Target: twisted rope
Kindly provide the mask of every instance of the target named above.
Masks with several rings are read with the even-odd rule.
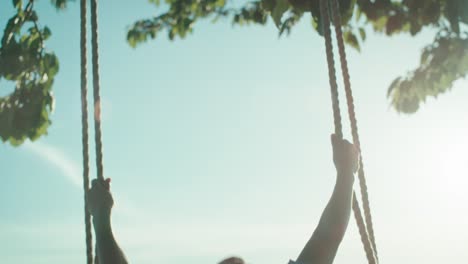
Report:
[[[101,118],[101,109],[100,86],[99,61],[98,38],[98,21],[97,19],[98,13],[97,9],[98,5],[97,0],[91,0],[91,29],[92,33],[91,37],[92,45],[92,59],[93,81],[94,112],[95,141],[96,155],[97,178],[104,181],[103,166],[103,154],[102,141]]]
[[[357,222],[362,244],[363,244],[365,253],[369,264],[376,264],[378,263],[373,250],[364,222],[359,205],[359,203],[356,197],[356,193],[354,191],[353,193],[353,199],[352,206],[356,222]]]
[[[333,51],[332,41],[331,36],[330,23],[327,0],[320,0],[320,11],[322,16],[324,36],[325,36],[326,55],[328,68],[329,81],[331,92],[332,105],[334,121],[335,133],[339,138],[343,138],[340,109],[339,102],[338,85],[337,85],[335,65]]]
[[[80,26],[81,68],[81,100],[82,122],[82,137],[83,159],[83,183],[85,206],[85,220],[86,242],[86,246],[87,264],[93,264],[93,258],[92,247],[93,245],[91,227],[91,217],[88,209],[87,198],[87,194],[89,190],[89,156],[88,113],[87,90],[87,29],[86,25],[87,21],[86,11],[87,13],[86,0],[81,0],[80,9]],[[91,15],[92,47],[93,92],[94,104],[94,117],[96,156],[97,178],[104,181],[103,170],[103,158],[102,143],[101,120],[99,69],[98,36],[97,9],[97,0],[91,0]],[[96,263],[99,261],[96,258]]]
[[[87,29],[86,24],[87,20],[86,15],[87,11],[86,4],[86,0],[81,0],[80,5],[80,14],[81,18],[80,23],[80,39],[81,75],[81,101],[82,123],[82,144],[83,166],[83,184],[84,196],[85,224],[86,248],[87,264],[93,264],[92,242],[91,221],[91,217],[88,208],[87,199],[87,195],[89,188],[89,148],[88,141],[89,143],[88,128],[88,113],[87,90],[87,39],[86,35]]]
[[[351,127],[351,131],[354,145],[358,150],[361,153],[361,146],[358,131],[357,120],[355,110],[354,100],[351,87],[350,76],[348,68],[345,46],[344,47],[343,35],[341,27],[341,17],[339,8],[339,4],[337,0],[331,0],[332,4],[332,13],[338,46],[341,63],[344,85],[347,101],[348,111]],[[369,238],[372,244],[375,256],[378,260],[377,248],[376,245],[371,212],[368,194],[368,190],[364,170],[363,159],[361,154],[358,174],[359,179],[365,219]]]
[[[339,98],[337,89],[336,74],[332,42],[331,38],[330,21],[328,6],[328,0],[320,0],[320,10],[322,17],[327,59],[330,86],[332,99],[335,130],[336,135],[341,138],[343,137],[340,111],[339,104]],[[353,210],[356,221],[367,258],[369,264],[376,264],[376,260],[374,255],[374,251],[370,241],[365,222],[364,221],[355,192],[353,192]],[[349,80],[349,74],[348,76],[348,82]],[[342,55],[340,51],[340,56]]]

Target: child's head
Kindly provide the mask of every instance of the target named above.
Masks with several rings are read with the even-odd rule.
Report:
[[[232,257],[228,258],[220,262],[219,264],[245,264],[245,263],[241,258],[235,257]]]

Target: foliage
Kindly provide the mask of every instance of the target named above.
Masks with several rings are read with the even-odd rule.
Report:
[[[4,142],[8,142],[13,145],[19,145],[27,138],[34,140],[45,134],[51,122],[49,116],[53,108],[53,96],[51,91],[54,78],[59,69],[58,58],[52,53],[47,53],[44,49],[44,43],[52,34],[48,27],[39,28],[37,15],[33,8],[35,2],[29,1],[23,10],[23,0],[13,0],[13,4],[18,12],[8,20],[1,42],[0,51],[0,79],[15,82],[15,90],[8,95],[0,98],[0,137]],[[60,7],[64,1],[52,1]]]
[[[468,39],[459,37],[459,36],[450,32],[442,32],[436,36],[435,42],[424,49],[421,56],[421,66],[408,74],[408,76],[395,79],[388,89],[388,95],[391,99],[391,103],[398,111],[406,113],[412,113],[418,110],[420,102],[424,102],[428,96],[436,97],[440,94],[445,92],[451,89],[454,82],[459,79],[465,77],[468,71]]]
[[[410,113],[415,112],[419,106],[428,96],[435,96],[448,90],[455,80],[466,75],[465,56],[454,56],[448,53],[456,50],[464,55],[468,47],[462,44],[468,39],[462,30],[468,23],[468,0],[339,0],[341,14],[343,18],[343,26],[344,38],[347,44],[359,51],[366,38],[368,29],[389,36],[404,33],[414,36],[419,33],[425,28],[431,28],[437,30],[437,35],[433,43],[427,46],[423,51],[421,65],[405,77],[398,77],[389,88],[388,93],[392,106],[399,112]],[[146,41],[157,37],[161,32],[166,31],[171,41],[177,37],[184,38],[194,30],[194,25],[202,19],[212,19],[215,23],[220,18],[230,18],[233,25],[242,25],[255,24],[266,25],[269,15],[279,30],[279,35],[289,34],[296,23],[307,13],[311,14],[313,28],[320,34],[322,33],[319,0],[255,0],[238,7],[231,6],[224,0],[164,0],[164,7],[168,7],[168,11],[164,12],[156,17],[135,22],[128,32],[127,41],[133,48]],[[157,7],[163,7],[160,0],[149,0]],[[426,57],[436,54],[438,59],[428,61]],[[446,45],[449,49],[439,48],[439,45]],[[452,72],[448,70],[449,66],[456,71]],[[438,80],[431,83],[427,80]]]
[[[261,24],[265,24],[267,20],[267,12],[261,8],[261,4],[259,1],[251,2],[238,9],[226,8],[226,0],[205,0],[201,1],[195,0],[165,0],[170,6],[167,12],[159,16],[149,19],[137,21],[128,32],[127,37],[129,44],[133,47],[142,42],[155,38],[162,31],[166,29],[169,39],[173,40],[177,36],[183,38],[189,33],[193,32],[193,26],[199,19],[211,17],[215,21],[222,17],[233,16],[233,24],[238,24],[240,25],[254,23]],[[157,6],[160,6],[160,1],[156,0],[149,0]]]
[[[402,77],[396,78],[389,87],[387,94],[393,107],[399,112],[410,113],[417,111],[421,102],[425,101],[429,96],[435,97],[451,89],[455,81],[466,76],[468,71],[468,0],[339,0],[343,24],[344,39],[349,46],[359,50],[366,39],[369,30],[389,36],[405,33],[413,36],[419,33],[425,28],[431,28],[437,33],[433,42],[423,49],[419,67]],[[28,138],[34,140],[46,134],[51,122],[50,117],[53,107],[52,85],[59,70],[58,58],[52,53],[45,50],[45,42],[51,35],[51,30],[47,27],[38,27],[38,16],[34,9],[34,0],[11,0],[16,12],[7,22],[0,42],[0,80],[15,83],[15,89],[6,96],[0,97],[0,137],[3,142],[18,145]],[[155,17],[138,21],[133,24],[127,34],[127,42],[133,47],[159,36],[161,32],[166,32],[169,39],[184,38],[194,31],[195,26],[200,20],[208,19],[214,22],[224,19],[229,19],[233,25],[266,25],[270,17],[278,28],[279,36],[288,35],[305,14],[311,16],[311,26],[322,35],[321,17],[318,4],[319,0],[255,0],[242,4],[237,4],[222,0],[149,0],[151,4],[164,11]],[[65,9],[71,0],[50,0],[51,5],[58,10]]]

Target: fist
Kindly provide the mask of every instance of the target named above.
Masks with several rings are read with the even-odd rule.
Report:
[[[360,156],[358,150],[351,143],[346,140],[339,138],[334,134],[332,133],[331,138],[333,149],[333,157],[334,163],[336,168],[339,173],[354,173],[358,170],[359,166],[359,160]]]
[[[113,198],[110,192],[110,179],[103,180],[95,179],[92,181],[92,185],[87,195],[88,209],[91,215],[96,216],[102,214],[109,214],[113,206],[114,202]]]

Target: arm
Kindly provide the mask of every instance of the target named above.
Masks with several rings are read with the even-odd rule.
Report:
[[[113,199],[111,194],[109,191],[109,182],[103,182],[95,179],[92,183],[92,187],[88,194],[88,202],[89,210],[93,217],[93,222],[96,239],[96,263],[103,264],[126,264],[128,263],[124,254],[117,243],[112,232],[111,221],[111,212],[113,204]]]
[[[337,171],[337,178],[333,193],[322,215],[318,225],[312,236],[300,254],[297,260],[298,264],[329,264],[333,263],[336,253],[345,233],[350,217],[354,178],[353,174],[357,169],[358,159],[359,155],[353,146],[349,142],[339,139],[332,135],[332,140],[334,155],[334,160]]]

